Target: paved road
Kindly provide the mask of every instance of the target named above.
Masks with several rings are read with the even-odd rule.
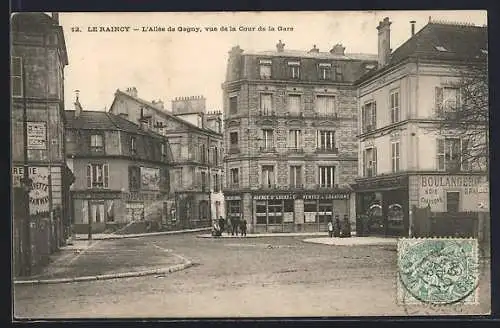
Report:
[[[20,317],[42,318],[137,317],[204,317],[301,316],[390,315],[449,313],[478,314],[490,313],[490,280],[489,269],[484,269],[479,289],[480,304],[476,306],[435,310],[407,308],[396,304],[396,246],[353,246],[349,247],[308,244],[301,241],[301,237],[288,237],[212,239],[197,238],[193,235],[175,235],[121,240],[122,246],[133,250],[139,245],[173,250],[198,264],[186,270],[165,275],[52,285],[15,286],[15,316]]]

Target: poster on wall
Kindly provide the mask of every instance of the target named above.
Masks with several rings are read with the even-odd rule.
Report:
[[[31,189],[29,193],[29,207],[30,215],[37,216],[44,216],[48,215],[49,209],[49,184],[48,179],[49,171],[48,167],[29,167],[28,176],[32,180]],[[13,185],[15,187],[19,187],[21,179],[24,174],[24,167],[12,167]]]
[[[46,122],[27,122],[27,139],[28,149],[32,149],[43,150],[47,149],[47,133]]]
[[[150,190],[159,190],[160,188],[160,170],[159,168],[155,168],[141,167],[141,182],[142,182],[141,186],[143,189]]]

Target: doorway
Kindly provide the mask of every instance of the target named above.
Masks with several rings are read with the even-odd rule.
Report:
[[[95,223],[104,223],[105,221],[105,209],[104,202],[90,202],[90,217],[92,221],[90,222]]]

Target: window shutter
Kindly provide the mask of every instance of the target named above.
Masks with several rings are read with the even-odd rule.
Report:
[[[87,187],[90,188],[92,187],[92,168],[91,164],[88,164],[87,167]]]
[[[437,138],[436,143],[436,147],[437,155],[436,153],[437,162],[437,166],[438,170],[445,170],[445,140],[442,138]]]
[[[367,169],[366,163],[367,165],[366,160],[366,150],[362,150],[362,166],[363,176],[367,176],[367,172],[366,167]]]
[[[372,105],[372,119],[371,117],[372,123],[372,129],[376,129],[377,117],[377,113],[376,102],[373,102]]]
[[[129,190],[134,190],[135,188],[135,182],[134,184],[135,176],[135,167],[133,166],[129,166]]]
[[[377,175],[377,149],[375,146],[373,149],[373,175]]]
[[[462,170],[466,171],[470,170],[470,160],[471,156],[469,146],[469,140],[467,139],[462,139],[461,142],[461,164]]]
[[[441,87],[435,87],[435,100],[436,114],[439,116],[443,114],[443,88]]]
[[[365,105],[362,105],[361,108],[361,132],[363,132],[365,131],[366,121],[365,109]]]
[[[103,167],[103,178],[104,188],[108,188],[109,186],[109,164],[104,164]]]

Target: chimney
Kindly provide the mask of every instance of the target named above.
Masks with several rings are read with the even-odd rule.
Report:
[[[417,21],[413,20],[411,22],[410,20],[411,28],[411,36],[413,37],[415,33],[415,26],[416,22]]]
[[[311,53],[319,53],[319,49],[315,46],[317,45],[313,45],[313,48],[308,52]]]
[[[285,44],[283,43],[282,42],[280,39],[278,44],[276,44],[277,51],[279,52],[283,52],[284,50]]]
[[[147,125],[148,121],[144,116],[144,107],[141,107],[140,110],[140,115],[139,120],[140,128],[143,130],[147,130]]]
[[[58,24],[59,24],[59,13],[55,12],[52,12],[51,15],[53,20]]]
[[[83,110],[81,105],[79,101],[79,95],[80,91],[79,90],[75,90],[75,92],[76,98],[74,103],[75,109],[75,118],[78,118],[81,114],[82,110]]]
[[[345,47],[343,47],[343,45],[338,43],[334,46],[333,47],[330,51],[331,54],[340,55],[345,55]]]
[[[135,98],[137,98],[138,93],[136,87],[130,87],[126,89],[126,93],[131,96]]]
[[[387,16],[383,21],[379,22],[379,24],[377,28],[378,32],[378,62],[380,68],[388,64],[391,49],[390,46],[390,25],[392,24]]]

